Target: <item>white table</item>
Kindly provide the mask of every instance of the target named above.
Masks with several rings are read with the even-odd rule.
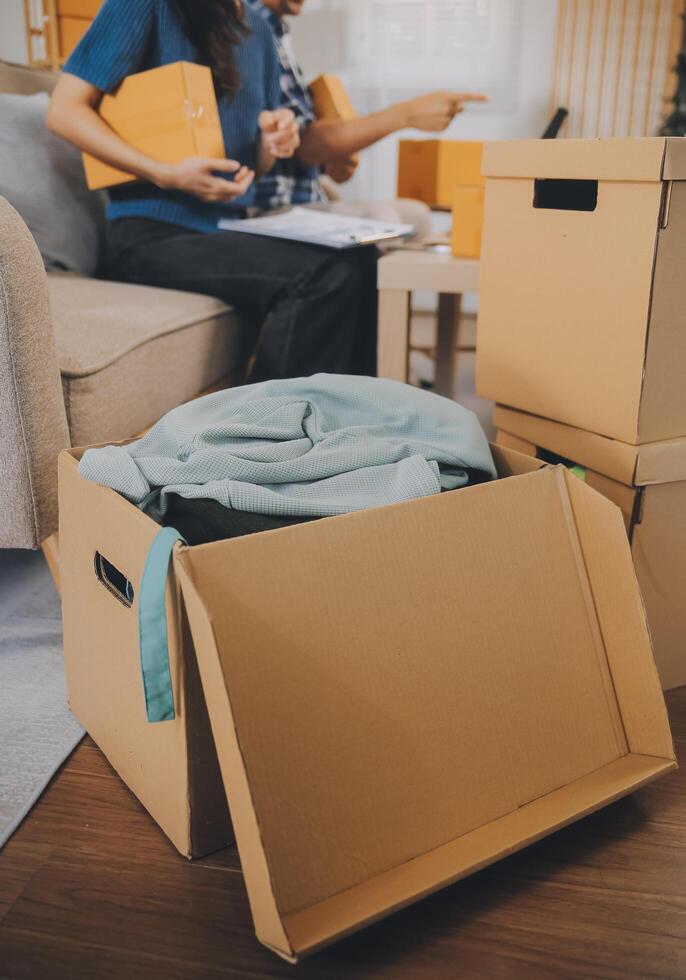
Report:
[[[406,249],[393,252],[379,259],[378,270],[379,314],[378,325],[378,376],[407,382],[409,368],[411,295],[414,289],[439,293],[437,332],[435,392],[451,397],[455,366],[455,354],[462,293],[478,291],[479,263],[478,259],[457,259],[449,253]]]

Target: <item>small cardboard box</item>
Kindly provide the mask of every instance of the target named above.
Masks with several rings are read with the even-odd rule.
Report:
[[[483,225],[484,203],[485,192],[483,186],[475,186],[459,185],[454,188],[453,196],[451,243],[453,256],[461,258],[479,258],[480,254]]]
[[[321,74],[312,81],[309,87],[314,106],[315,113],[318,119],[329,120],[350,120],[358,117],[351,103],[346,89],[339,77],[329,74]]]
[[[158,161],[175,164],[190,156],[224,158],[225,150],[211,72],[208,67],[187,62],[176,62],[129,76],[124,80],[114,94],[104,96],[99,107],[99,114],[125,142]],[[82,156],[89,189],[99,189],[134,181],[136,177],[102,162],[86,153]]]
[[[618,508],[564,470],[495,447],[498,481],[437,496],[197,547],[175,547],[167,592],[175,705],[188,712],[179,683],[178,621],[186,608],[258,939],[293,962],[617,799],[675,767],[673,747],[621,514]],[[134,672],[137,577],[156,525],[115,492],[83,480],[77,471],[78,450],[60,455],[61,535],[67,665],[70,697],[77,715],[105,728],[92,701],[108,712],[109,740],[127,742],[135,759],[141,750],[130,730],[145,720],[143,691],[115,692],[118,673]],[[92,566],[96,554],[105,555],[134,586],[130,609],[116,600]],[[175,761],[147,750],[139,782]]]
[[[498,430],[498,443],[535,456],[546,450],[586,467],[585,482],[621,507],[631,545],[635,567],[646,607],[658,671],[665,691],[686,684],[686,438],[634,446],[502,406],[496,405],[493,422]]]
[[[683,268],[686,245],[686,141],[680,138],[648,138],[644,139],[530,140],[486,144],[483,167],[487,180],[484,235],[482,244],[477,359],[477,385],[479,394],[498,402],[626,443],[639,444],[686,436],[686,332],[683,328],[686,288]]]
[[[343,121],[357,118],[357,114],[350,101],[348,93],[339,77],[329,74],[321,74],[314,79],[309,86],[316,117],[322,120]],[[359,159],[358,154],[352,154],[351,159],[357,163]]]
[[[421,200],[434,208],[450,209],[453,205],[453,193],[456,185],[483,186],[483,179],[481,175],[481,160],[483,143],[479,141],[461,141],[438,139],[424,140],[400,140],[398,147],[398,167],[397,196]]]

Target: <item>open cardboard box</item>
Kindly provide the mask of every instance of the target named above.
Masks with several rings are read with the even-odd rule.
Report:
[[[485,217],[481,256],[477,362],[478,393],[496,402],[627,443],[647,443],[686,436],[686,332],[683,327],[686,288],[683,270],[686,247],[686,141],[681,138],[521,140],[485,144],[482,169],[486,177]]]
[[[564,470],[494,447],[500,480],[450,493],[198,547],[176,547],[166,592],[175,706],[187,723],[190,707],[183,683],[190,665],[180,663],[179,621],[186,609],[197,660],[258,938],[281,956],[293,962],[617,799],[675,767],[675,757],[640,596],[619,509]],[[78,476],[78,449],[60,455],[61,538],[66,660],[71,707],[102,746],[122,740],[132,758],[125,775],[147,807],[164,786],[141,796],[141,786],[175,764],[174,746],[142,746],[147,722],[134,642],[137,578],[157,525],[117,494]],[[116,600],[93,570],[99,552],[133,584],[131,608]],[[183,740],[177,720],[146,727]]]
[[[497,404],[493,419],[498,432],[498,444],[535,456],[546,450],[586,467],[585,481],[620,507],[623,513],[638,579],[645,602],[659,675],[666,691],[686,684],[686,437],[635,446]]]

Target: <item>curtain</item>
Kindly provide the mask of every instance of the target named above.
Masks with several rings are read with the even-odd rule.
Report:
[[[679,45],[681,31],[679,14],[685,6],[681,0],[560,0],[551,105],[564,105],[571,111],[562,135],[572,137],[635,137],[655,135],[665,111],[665,94],[670,95],[673,89],[672,69]]]

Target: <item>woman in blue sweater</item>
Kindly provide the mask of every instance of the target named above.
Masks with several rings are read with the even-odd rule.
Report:
[[[278,158],[291,157],[300,142],[294,113],[280,106],[279,68],[269,28],[240,0],[106,0],[92,25],[69,59],[53,94],[46,122],[52,130],[103,161],[138,176],[138,182],[111,189],[108,204],[108,278],[210,294],[260,317],[262,324],[249,381],[307,375],[320,371],[340,373],[375,373],[375,249],[355,249],[343,254],[316,246],[219,230],[221,219],[244,217],[252,202],[254,177],[267,173]],[[127,75],[182,60],[208,65],[213,73],[227,160],[192,157],[174,165],[159,163],[128,145],[101,119],[96,110],[103,93],[112,92]]]

